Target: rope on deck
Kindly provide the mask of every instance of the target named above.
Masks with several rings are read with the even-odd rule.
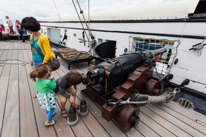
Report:
[[[25,62],[27,61],[16,59],[3,59],[5,60],[0,60],[0,67],[2,67],[8,64],[9,65],[18,65],[25,66],[25,65],[30,63]],[[8,61],[20,61],[20,63],[11,63],[13,62],[9,63],[5,63]]]
[[[1,51],[8,50],[31,50],[29,49],[0,49],[0,51],[3,50]]]

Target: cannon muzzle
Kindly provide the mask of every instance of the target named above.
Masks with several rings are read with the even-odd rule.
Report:
[[[168,50],[164,47],[165,48],[159,48],[161,49],[147,51],[143,52],[145,57],[150,58],[156,57],[157,56],[167,51]]]

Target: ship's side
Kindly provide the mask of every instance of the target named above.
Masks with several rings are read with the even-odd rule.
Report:
[[[203,113],[206,114],[206,70],[205,72],[206,66],[205,62],[206,54],[206,46],[201,49],[195,51],[191,50],[192,46],[203,42],[206,35],[206,12],[204,8],[205,2],[196,0],[190,0],[191,3],[185,6],[189,9],[183,13],[178,12],[178,16],[172,15],[168,16],[163,14],[159,17],[153,17],[147,14],[146,13],[142,19],[138,18],[118,19],[119,18],[111,19],[108,14],[108,19],[101,14],[100,15],[105,18],[99,19],[96,14],[89,22],[89,27],[93,34],[98,45],[106,41],[116,41],[116,57],[124,53],[125,48],[127,48],[129,52],[135,52],[135,48],[139,39],[144,40],[149,40],[160,42],[165,41],[172,46],[172,55],[165,67],[166,71],[161,74],[165,75],[169,73],[173,75],[170,85],[172,86],[176,86],[182,83],[185,79],[189,79],[190,83],[182,90],[183,92],[176,97],[174,101],[183,101],[185,99],[194,104],[194,109]],[[81,23],[78,19],[66,20],[61,20],[54,18],[43,19],[39,19],[41,26],[41,32],[45,34],[49,38],[51,42],[58,44],[62,41],[65,34],[68,36],[67,40],[64,40],[65,44],[61,44],[67,47],[75,48],[81,51],[88,51],[89,49],[87,41],[84,45],[84,38],[86,34],[82,34],[84,30]],[[87,32],[85,24],[83,24],[86,31]],[[138,15],[133,15],[139,17]]]

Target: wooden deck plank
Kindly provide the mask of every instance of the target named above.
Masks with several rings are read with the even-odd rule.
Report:
[[[145,137],[143,135],[134,128],[131,129],[131,130],[127,132],[127,135],[130,137]]]
[[[81,117],[81,118],[87,126],[93,135],[94,136],[103,136],[107,137],[105,136],[110,136],[105,130],[99,123],[95,117],[89,112],[87,116],[83,117]],[[80,104],[81,101],[77,98],[76,99],[76,103],[79,104]]]
[[[82,101],[84,99],[87,103],[87,105],[89,109],[89,110],[100,123],[107,131],[111,136],[122,136],[120,137],[126,136],[125,133],[124,133],[111,121],[109,122],[105,120],[102,116],[102,113],[100,109],[84,94],[80,92],[82,91],[80,90],[85,89],[85,85],[81,84],[80,83],[77,87],[77,93],[78,99],[79,97]]]
[[[35,119],[33,107],[32,100],[29,89],[28,80],[26,70],[26,66],[23,66],[19,65],[19,88],[20,110],[20,126],[21,136],[26,137],[37,137],[38,135],[38,133],[36,125],[36,121]],[[18,59],[23,60],[24,60],[23,53],[23,51],[22,50],[18,50],[18,55],[19,55]],[[21,49],[23,47],[21,43],[18,43],[18,48]],[[29,65],[28,63],[27,65]]]
[[[2,127],[3,127],[2,123],[4,115],[5,106],[7,94],[9,81],[10,73],[10,71],[11,65],[7,65],[3,67],[0,67],[1,71],[0,84],[1,88],[0,97],[0,109],[1,107],[0,112],[0,127],[1,131],[0,134],[2,134]],[[7,50],[3,51],[1,55],[1,59],[6,59],[8,57],[12,56],[12,51],[8,52],[10,51]],[[9,48],[11,44],[12,43],[7,43],[5,47],[5,48]],[[3,49],[3,46],[2,47]]]
[[[166,135],[168,137],[174,137],[175,135],[159,124],[155,121],[152,119],[156,119],[153,117],[152,118],[148,116],[141,112],[140,112],[139,116],[141,120],[142,121],[149,127],[154,131],[159,134],[159,135],[164,137]]]
[[[32,99],[34,108],[35,111],[34,111],[36,119],[37,125],[39,136],[48,136],[55,137],[57,136],[53,127],[48,127],[48,128],[44,126],[44,124],[46,120],[46,114],[45,110],[42,110],[39,105],[39,103],[37,99]],[[31,96],[32,96],[36,93],[34,88],[34,84],[32,80],[30,79],[29,78],[29,74],[32,70],[32,67],[30,65],[26,65],[26,70],[29,84],[30,92],[31,92]],[[30,51],[23,50],[24,59],[26,62],[30,62],[30,58],[29,58],[28,54],[32,54],[31,53]],[[26,43],[25,43],[24,46],[29,46],[25,44],[28,44]]]
[[[194,136],[203,136],[206,134],[203,134],[198,131],[192,127],[184,123],[178,119],[177,119],[171,115],[160,109],[153,105],[149,104],[146,107],[151,110],[157,114],[171,123],[177,126],[177,127],[185,132],[186,132],[191,135]],[[205,129],[206,131],[206,128]]]
[[[75,65],[79,66],[80,70],[81,68],[85,73],[89,70],[87,69],[91,67],[91,63],[88,67],[88,63],[86,62],[81,62],[83,63],[79,63]]]
[[[9,83],[8,91],[7,96],[5,107],[6,107],[5,110],[2,133],[2,136],[8,137],[12,136],[10,137],[16,136],[16,137],[20,136],[19,127],[19,95],[18,78],[18,66],[16,65],[11,65],[11,69]],[[11,53],[13,53],[12,59],[16,59],[18,58],[17,51],[15,50]],[[12,48],[17,47],[17,43],[12,43],[15,44],[10,47]]]
[[[139,132],[141,132],[144,136],[149,137],[158,137],[161,135],[159,135],[154,131],[142,122],[143,121],[140,121],[136,128]],[[141,120],[141,118],[139,119]]]
[[[65,136],[74,137],[75,135],[72,130],[70,126],[67,124],[66,119],[61,116],[61,110],[59,105],[59,103],[55,109],[56,115],[52,118],[56,120],[55,127],[58,137],[63,137]]]
[[[1,57],[3,54],[4,53],[6,53],[7,55],[7,51],[4,50],[5,48],[8,44],[9,43],[3,42],[0,44],[0,50],[1,48],[0,52],[0,60],[1,60],[5,59],[5,55],[4,57]],[[4,67],[0,67],[1,71],[3,68]],[[5,51],[6,52],[4,52],[4,51]],[[1,64],[0,63],[0,65],[1,65]]]
[[[206,116],[193,110],[189,110],[182,107],[181,109],[176,109],[179,108],[180,108],[178,104],[176,102],[172,101],[169,103],[165,103],[163,104],[164,106],[169,108],[184,116],[189,118],[193,120],[193,121],[197,121],[197,120],[201,121],[206,124]]]
[[[75,67],[79,69],[81,69],[85,74],[87,72],[89,67],[90,67],[90,64],[88,67],[88,63],[86,62],[82,62],[74,64]]]
[[[141,112],[142,112],[148,116],[152,118],[161,125],[168,130],[177,136],[192,136],[190,135],[175,125],[170,122],[169,122],[160,116],[155,113],[149,109],[145,107],[141,107]],[[175,122],[177,122],[176,120]]]
[[[0,49],[4,49],[5,49],[5,47],[9,44],[5,42],[0,42]],[[0,51],[0,53],[3,53],[5,51],[1,50]]]
[[[11,42],[1,42],[7,45],[3,49],[9,49],[10,48]],[[2,44],[2,47],[3,47],[3,44]],[[2,49],[2,48],[1,49]]]
[[[196,122],[189,118],[184,116],[179,113],[178,113],[175,111],[167,107],[162,104],[154,104],[154,106],[155,106],[162,110],[171,115],[177,119],[183,122],[196,130],[197,130],[201,132],[205,135],[206,135],[206,127]],[[176,109],[181,109],[183,108],[178,108],[178,105]]]

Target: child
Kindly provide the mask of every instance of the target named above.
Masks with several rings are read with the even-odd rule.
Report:
[[[39,64],[41,65],[37,65],[34,71],[30,72],[29,76],[34,82],[34,87],[37,93],[37,97],[40,104],[41,109],[45,109],[46,111],[47,116],[45,124],[46,127],[51,126],[55,124],[55,121],[53,120],[51,120],[51,118],[53,114],[54,110],[56,106],[55,97],[55,95],[53,91],[56,87],[56,83],[53,77],[51,76],[50,75],[50,71],[49,73],[50,68],[45,64]]]
[[[25,42],[25,39],[23,35],[24,31],[19,20],[14,21],[18,24],[16,25],[17,29],[19,34],[20,34],[22,41],[23,42]]]
[[[75,105],[76,91],[73,86],[73,85],[77,85],[81,83],[82,81],[82,77],[80,73],[76,71],[70,71],[69,73],[61,77],[56,80],[57,86],[55,90],[54,88],[54,91],[59,98],[60,98],[61,102],[61,113],[62,117],[66,117],[68,116],[66,112],[65,105],[67,101],[67,99],[70,99],[72,107],[73,105],[75,109],[79,109],[79,105]]]

